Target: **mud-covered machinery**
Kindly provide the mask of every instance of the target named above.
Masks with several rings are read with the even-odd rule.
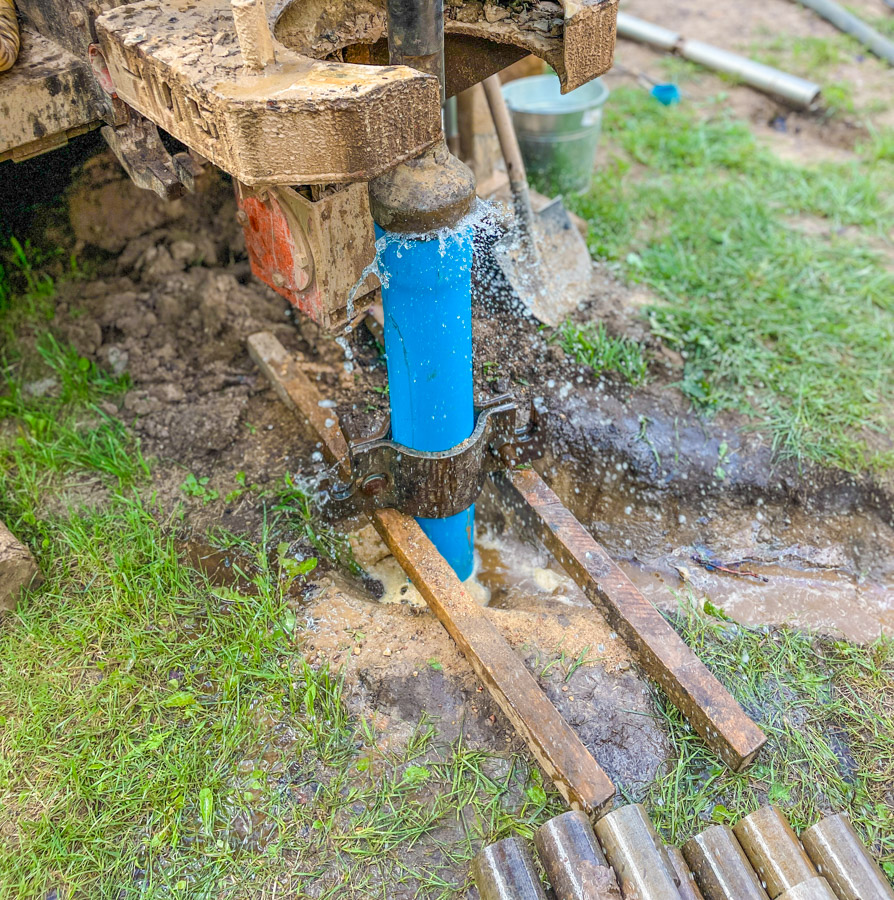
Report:
[[[390,445],[351,449],[353,505],[367,510],[391,504],[413,513],[462,578],[473,572],[474,499],[492,465],[519,464],[535,445],[513,434],[514,405],[500,412],[476,410],[473,393],[470,287],[475,187],[473,173],[448,151],[442,123],[444,98],[473,86],[527,54],[536,54],[552,65],[565,92],[593,79],[611,66],[618,0],[290,0],[143,0],[117,5],[115,0],[16,0],[26,23],[20,60],[0,81],[4,118],[0,128],[0,158],[22,159],[64,143],[70,135],[100,124],[106,141],[136,184],[169,199],[193,188],[205,164],[215,164],[233,177],[252,272],[327,330],[343,326],[366,308],[382,282],[391,404]],[[406,247],[376,248],[376,228],[382,237],[398,235]],[[370,458],[395,464],[361,476]],[[445,227],[456,232],[448,245],[430,239]],[[170,152],[158,129],[180,142],[184,149]],[[434,483],[419,484],[419,473],[432,470]],[[380,264],[390,256],[388,279]]]
[[[60,146],[72,136],[98,126],[130,175],[140,185],[170,198],[189,188],[207,160],[235,179],[254,273],[327,329],[344,323],[347,296],[373,255],[373,229],[365,183],[433,146],[442,136],[442,92],[435,74],[442,66],[444,92],[450,97],[532,52],[548,62],[569,91],[604,72],[612,63],[617,0],[541,0],[447,1],[443,9],[443,56],[430,46],[437,36],[425,33],[427,17],[440,1],[392,2],[391,58],[406,64],[389,65],[388,14],[384,0],[231,0],[16,0],[23,29],[18,63],[0,79],[0,159],[21,160]],[[159,139],[158,128],[182,142],[189,152],[170,154]],[[376,282],[373,275],[357,294],[358,309]]]

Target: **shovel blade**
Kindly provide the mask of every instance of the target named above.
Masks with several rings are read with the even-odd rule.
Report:
[[[533,241],[515,231],[510,232],[494,245],[493,254],[504,275],[517,295],[537,319],[554,328],[591,295],[593,269],[590,254],[581,234],[573,224],[560,198],[556,198],[537,213]]]

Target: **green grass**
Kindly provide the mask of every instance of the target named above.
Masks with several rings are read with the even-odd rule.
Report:
[[[461,746],[439,746],[435,729],[425,721],[400,755],[379,749],[384,735],[368,722],[349,717],[339,677],[325,666],[310,668],[300,652],[301,634],[265,547],[259,547],[251,593],[213,586],[180,560],[169,516],[136,498],[119,496],[103,510],[42,520],[40,556],[49,580],[0,631],[0,898],[42,898],[53,887],[63,896],[211,897],[238,887],[244,897],[275,886],[298,893],[319,875],[332,880],[332,896],[373,896],[369,886],[385,872],[393,883],[422,882],[419,896],[444,897],[462,885],[467,862],[482,838],[531,829],[552,807],[521,759],[503,759]],[[413,849],[422,838],[438,831],[439,862]],[[466,827],[450,830],[462,810]]]
[[[757,142],[747,126],[713,105],[662,107],[641,90],[621,88],[606,107],[605,136],[613,157],[597,173],[591,191],[573,201],[577,212],[589,219],[591,252],[616,264],[628,280],[648,285],[661,300],[647,311],[653,332],[685,358],[681,389],[701,410],[736,409],[753,416],[782,456],[833,464],[851,470],[892,465],[894,453],[876,450],[875,431],[889,441],[894,382],[894,274],[890,266],[890,230],[894,224],[894,168],[887,159],[889,136],[878,136],[867,151],[875,162],[800,166],[781,160]],[[831,233],[826,238],[798,225],[799,221],[818,222]]]
[[[60,898],[305,896],[312,883],[320,898],[380,897],[383,882],[425,899],[454,896],[468,887],[469,861],[483,841],[531,830],[561,806],[525,758],[440,741],[435,724],[423,717],[408,742],[396,752],[383,726],[348,711],[340,673],[305,661],[299,608],[286,592],[292,581],[310,577],[316,559],[294,560],[296,541],[349,565],[344,538],[316,522],[305,491],[289,479],[255,499],[268,507],[260,540],[228,536],[243,563],[238,588],[215,585],[185,562],[180,550],[183,505],[164,510],[151,496],[150,468],[129,430],[101,410],[127,387],[126,379],[112,378],[45,332],[5,364],[0,393],[0,516],[33,548],[47,580],[0,621],[0,899]],[[42,397],[29,393],[25,385],[50,378],[53,383]],[[242,491],[255,492],[242,477]]]
[[[602,323],[587,323],[580,325],[567,321],[558,330],[556,337],[566,353],[574,357],[577,363],[590,367],[597,376],[605,372],[615,372],[632,385],[638,385],[645,380],[648,368],[648,363],[642,348],[637,342],[627,338],[610,336]]]
[[[824,814],[844,811],[894,882],[894,693],[894,642],[889,637],[869,646],[857,646],[785,628],[748,628],[696,612],[691,602],[676,623],[684,638],[764,729],[769,741],[754,765],[745,774],[734,774],[718,763],[675,708],[659,700],[660,714],[670,733],[675,755],[646,798],[654,820],[668,839],[679,844],[711,822],[730,823],[770,801],[782,807],[797,831],[814,823]]]

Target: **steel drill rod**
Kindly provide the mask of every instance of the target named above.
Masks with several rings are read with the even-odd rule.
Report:
[[[596,823],[596,832],[606,857],[615,871],[624,897],[639,900],[681,900],[674,873],[663,844],[654,829],[643,807],[639,804],[631,804],[614,810]]]
[[[692,874],[680,849],[672,845],[667,845],[665,849],[672,868],[676,876],[678,889],[682,900],[705,900]]]
[[[871,856],[844,813],[827,817],[801,833],[801,842],[818,871],[830,884],[839,900],[894,900],[894,891],[878,864]]]
[[[379,510],[371,517],[374,525],[444,628],[449,632],[491,695],[570,806],[597,817],[613,802],[614,788],[610,780],[576,734],[539,687],[535,679],[481,607],[468,594],[459,579],[412,517],[394,510]],[[338,466],[342,477],[347,477],[348,446],[339,425],[330,423],[329,410],[320,407],[321,395],[293,357],[272,334],[265,332],[248,337],[249,353],[285,403],[308,421],[322,445],[325,460]]]
[[[787,890],[779,896],[779,900],[837,900],[836,896],[825,878],[818,876],[803,881]]]
[[[571,811],[550,819],[535,832],[534,840],[538,855],[543,865],[557,900],[617,900],[621,895],[614,875],[597,841],[591,824],[587,816],[578,811]]]
[[[768,900],[766,891],[731,829],[725,825],[714,825],[689,840],[682,848],[683,854],[699,885],[706,900]]]
[[[435,76],[440,81],[442,104],[445,98],[444,42],[444,23],[443,0],[387,0],[387,9],[389,62],[393,65],[405,65]]]
[[[733,831],[772,900],[801,883],[817,876],[817,872],[787,820],[776,807],[766,805],[742,819],[734,826]]]
[[[494,477],[504,510],[512,516],[519,529],[532,539],[541,541],[625,641],[649,676],[654,679],[688,720],[694,729],[731,769],[739,772],[750,763],[766,740],[765,735],[673,629],[660,613],[640,592],[534,470],[517,470]]]

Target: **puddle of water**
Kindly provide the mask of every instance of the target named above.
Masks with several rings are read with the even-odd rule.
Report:
[[[517,609],[529,607],[532,602],[540,604],[547,599],[557,604],[590,607],[588,600],[550,554],[542,548],[535,548],[507,533],[500,534],[493,528],[481,528],[476,536],[476,548],[479,559],[475,574],[479,582],[488,592],[490,597],[489,606],[504,609]]]
[[[600,471],[598,465],[584,478],[575,478],[571,471],[557,468],[549,473],[553,488],[651,602],[666,609],[676,607],[676,596],[690,587],[699,599],[708,599],[742,624],[790,624],[835,633],[857,641],[870,641],[883,633],[894,634],[894,530],[871,513],[813,514],[791,504],[752,504],[699,496],[696,490],[688,501],[658,496],[632,485],[613,467]],[[708,553],[723,563],[740,563],[743,571],[755,572],[767,580],[707,570],[691,558]]]

